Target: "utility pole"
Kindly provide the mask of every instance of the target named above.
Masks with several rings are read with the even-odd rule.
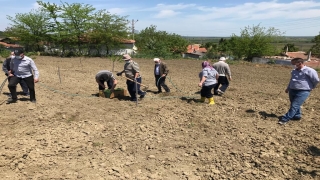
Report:
[[[132,19],[132,38],[134,41],[134,35],[135,27],[135,23],[139,21],[137,20]]]

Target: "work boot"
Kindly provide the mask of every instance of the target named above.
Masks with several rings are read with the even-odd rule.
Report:
[[[205,97],[201,97],[201,98],[199,102],[204,103],[206,98]]]
[[[105,95],[103,90],[99,90],[99,97],[101,97],[105,98]]]
[[[209,99],[209,104],[211,105],[215,104],[213,97],[207,99]]]

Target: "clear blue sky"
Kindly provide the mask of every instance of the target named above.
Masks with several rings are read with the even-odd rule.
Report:
[[[274,27],[285,33],[286,36],[315,36],[319,34],[320,30],[320,0],[230,0],[204,0],[200,1],[190,0],[89,0],[61,0],[64,2],[89,4],[99,10],[104,8],[113,14],[124,16],[128,16],[129,20],[138,20],[135,24],[135,30],[141,30],[151,25],[156,25],[158,30],[163,30],[168,32],[186,36],[229,36],[233,34],[239,35],[240,30],[247,26],[257,25],[259,24],[264,27]],[[0,0],[1,7],[0,16],[0,30],[5,30],[6,27],[10,26],[10,21],[6,19],[6,15],[13,16],[18,13],[30,12],[31,8],[38,8],[36,1],[28,0]],[[60,4],[60,0],[51,0],[46,2]]]

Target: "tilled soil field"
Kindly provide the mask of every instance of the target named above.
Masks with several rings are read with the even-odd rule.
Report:
[[[126,99],[109,99],[96,97],[98,90],[94,77],[99,70],[112,70],[112,61],[99,58],[56,58],[39,56],[34,59],[40,72],[40,82],[36,84],[37,105],[29,103],[27,97],[19,95],[18,103],[6,105],[7,83],[0,96],[1,111],[0,122],[0,179],[108,179],[164,179],[168,180],[183,179],[193,180],[208,179],[320,179],[320,123],[319,88],[315,89],[303,107],[303,120],[293,121],[283,126],[277,125],[278,117],[286,113],[289,107],[288,95],[284,91],[289,81],[291,68],[277,65],[260,65],[244,63],[238,63],[231,65],[233,80],[224,96],[214,96],[216,104],[211,106],[206,103],[198,103],[200,89],[197,85],[199,81],[198,74],[201,70],[201,61],[191,60],[165,60],[170,70],[167,82],[172,92],[168,94],[153,94],[156,90],[153,74],[154,60],[134,59],[141,66],[142,82],[149,87],[146,97],[137,104]],[[118,76],[119,88],[126,88],[125,79]],[[123,62],[115,62],[114,71],[120,71],[123,67]],[[1,82],[6,78],[3,74]]]

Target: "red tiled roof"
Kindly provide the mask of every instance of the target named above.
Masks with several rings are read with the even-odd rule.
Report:
[[[307,59],[308,57],[308,55],[304,52],[300,51],[302,52],[287,52],[286,55],[287,56],[291,58],[298,58]]]
[[[204,53],[207,52],[206,48],[200,48],[200,45],[198,44],[191,44],[193,45],[188,45],[187,49],[187,53],[191,53],[200,52]]]
[[[0,44],[6,47],[22,47],[20,45],[14,44],[8,44],[4,42],[0,42]]]
[[[126,43],[131,44],[135,43],[135,40],[122,40],[122,43]]]

